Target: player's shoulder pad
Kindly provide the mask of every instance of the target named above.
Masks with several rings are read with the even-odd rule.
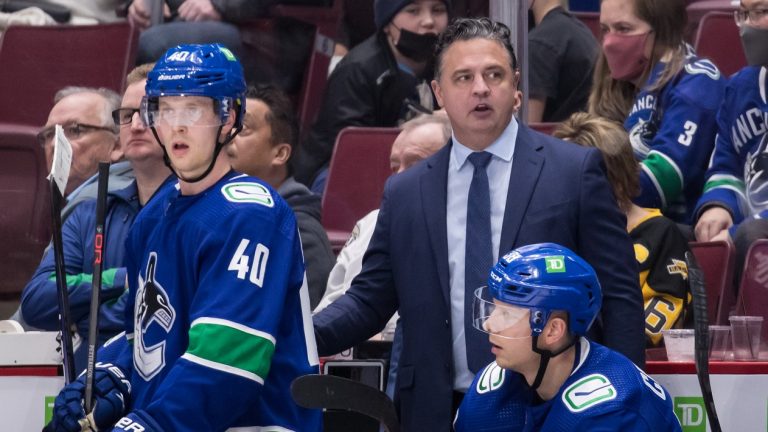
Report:
[[[574,413],[579,413],[609,401],[616,399],[618,395],[617,389],[605,375],[597,373],[593,373],[580,379],[566,388],[562,393],[562,401],[568,410]]]
[[[275,203],[271,190],[266,186],[246,176],[236,177],[222,186],[220,190],[225,199],[230,202],[237,204],[258,204],[270,208],[274,207]]]
[[[476,381],[476,390],[478,394],[482,394],[499,389],[503,386],[506,374],[506,371],[494,362],[491,363],[481,372]]]

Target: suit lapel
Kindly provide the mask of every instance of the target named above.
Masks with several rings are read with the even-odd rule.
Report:
[[[450,307],[449,279],[447,243],[447,227],[446,218],[447,196],[447,179],[451,145],[451,141],[432,158],[426,160],[427,170],[421,175],[420,182],[422,210],[426,220],[428,235],[440,283],[440,288],[447,306]]]
[[[529,128],[519,123],[518,133],[515,148],[502,229],[500,243],[499,257],[512,249],[516,242],[523,218],[540,175],[544,162],[544,157],[540,151],[543,146],[541,142],[537,143]]]

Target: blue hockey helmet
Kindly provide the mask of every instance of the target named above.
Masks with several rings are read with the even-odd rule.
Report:
[[[200,96],[212,98],[217,104],[219,117],[222,124],[228,120],[230,108],[236,111],[234,130],[241,130],[245,107],[245,96],[246,86],[242,66],[234,54],[221,44],[187,44],[174,47],[168,50],[149,73],[146,85],[145,105],[142,111],[146,124],[151,126],[155,123],[152,114],[156,112],[158,99],[162,96]]]
[[[530,325],[534,336],[540,334],[553,311],[564,311],[568,313],[570,331],[577,335],[585,335],[600,310],[602,297],[599,283],[593,268],[585,261],[569,249],[553,243],[542,243],[521,247],[504,255],[492,269],[488,281],[488,289],[491,296],[500,301],[530,310]]]

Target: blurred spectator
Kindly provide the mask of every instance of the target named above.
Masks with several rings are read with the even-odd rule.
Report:
[[[716,135],[716,111],[723,97],[725,80],[711,61],[697,57],[683,39],[686,20],[685,0],[602,0],[600,22],[603,35],[602,52],[597,64],[589,105],[590,112],[623,123],[629,134],[636,158],[641,161],[640,195],[633,201],[642,207],[659,208],[664,215],[679,223],[691,224],[691,214],[704,186],[704,175]]]
[[[528,122],[558,122],[564,120],[573,113],[586,108],[592,81],[594,66],[599,50],[597,42],[589,29],[578,19],[569,13],[567,7],[567,0],[535,0],[530,7],[535,21],[535,27],[529,30],[528,36],[529,58],[529,91]]]
[[[294,161],[296,180],[311,186],[312,191],[321,195],[324,186],[327,169],[338,132],[346,126],[377,126],[390,127],[420,112],[430,112],[434,105],[433,95],[425,78],[431,78],[432,72],[429,63],[438,34],[447,27],[449,0],[376,0],[374,13],[377,32],[348,53],[337,66],[329,78],[318,117],[307,139],[302,145]]]
[[[113,22],[119,19],[116,13],[116,10],[121,2],[121,0],[35,0],[39,3],[57,5],[64,7],[70,11],[71,17],[68,24],[93,24]]]
[[[53,153],[53,141],[56,124],[60,124],[73,149],[72,163],[65,193],[67,195],[96,173],[99,161],[109,161],[116,162],[122,158],[123,152],[120,146],[116,127],[110,112],[119,107],[120,97],[113,91],[105,88],[65,87],[54,96],[54,105],[50,112],[46,124],[37,136],[38,143],[44,147],[49,172],[52,163]]]
[[[334,256],[324,229],[320,221],[321,211],[321,202],[318,196],[311,193],[307,187],[295,181],[290,174],[289,163],[294,148],[297,142],[298,129],[293,107],[287,96],[274,86],[262,85],[248,88],[243,129],[225,149],[232,165],[235,170],[261,179],[270,184],[292,208],[295,213],[303,250],[310,296],[310,304],[313,309],[319,302],[326,290],[326,283],[334,261]]]
[[[123,267],[127,234],[137,214],[171,173],[164,164],[162,150],[138,115],[147,75],[153,65],[145,65],[137,68],[128,75],[126,89],[122,102],[112,114],[120,128],[120,146],[131,165],[136,178],[127,188],[108,193],[105,233],[106,241],[104,250],[105,258],[103,264],[101,302],[99,324],[99,346],[123,329],[127,286],[126,271]],[[96,201],[92,199],[78,205],[64,223],[62,229],[65,268],[72,321],[80,338],[87,338],[88,331],[94,257],[95,215]],[[48,330],[59,330],[57,293],[53,252],[50,247],[21,296],[21,314],[24,321],[33,327]],[[86,344],[82,344],[75,352],[75,365],[78,372],[84,368],[87,354]]]
[[[576,11],[587,11],[592,12],[599,11],[600,4],[600,0],[570,0],[569,2],[571,10]]]
[[[736,264],[736,282],[738,283],[747,250],[754,240],[768,237],[768,196],[764,190],[767,181],[768,161],[765,157],[767,151],[768,109],[766,102],[766,89],[768,85],[768,16],[765,2],[761,0],[742,0],[736,16],[740,29],[743,47],[749,65],[732,76],[725,90],[725,97],[718,113],[718,135],[703,194],[697,205],[695,215],[698,220],[695,228],[696,240],[701,241],[727,240],[735,242],[737,255]]]
[[[686,315],[686,308],[691,299],[687,284],[687,267],[684,255],[689,249],[687,240],[682,234],[675,223],[662,215],[658,209],[641,208],[631,201],[639,192],[639,167],[634,157],[627,133],[620,124],[585,113],[576,113],[560,125],[554,132],[553,136],[585,146],[599,149],[604,156],[608,179],[620,207],[627,217],[627,229],[634,244],[634,250],[639,269],[639,283],[643,293],[646,339],[649,346],[658,345],[662,339],[661,330],[683,326]]]
[[[263,32],[255,43],[264,51],[264,58],[253,59],[246,55],[237,26],[257,18],[268,16],[270,7],[281,3],[324,6],[328,0],[164,0],[164,23],[150,27],[150,0],[131,0],[127,9],[128,19],[141,30],[137,55],[137,64],[155,61],[169,48],[182,44],[221,43],[233,51],[243,64],[247,79],[252,82],[266,83],[271,81],[290,94],[296,94],[300,88],[306,62],[311,51],[314,34],[314,26],[291,19],[279,19],[272,32]],[[273,63],[269,60],[273,55],[278,57]]]

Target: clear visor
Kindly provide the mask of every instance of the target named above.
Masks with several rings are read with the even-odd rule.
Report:
[[[529,317],[529,309],[506,304],[493,298],[487,286],[476,288],[474,293],[473,308],[473,326],[480,331],[491,334],[510,339],[522,339],[531,337],[530,327],[522,323],[527,322]],[[514,331],[510,329],[517,327]]]
[[[154,127],[202,126],[221,126],[223,122],[217,110],[214,100],[208,97],[192,96],[166,96],[151,101],[146,98],[142,99],[141,116],[147,126]]]

